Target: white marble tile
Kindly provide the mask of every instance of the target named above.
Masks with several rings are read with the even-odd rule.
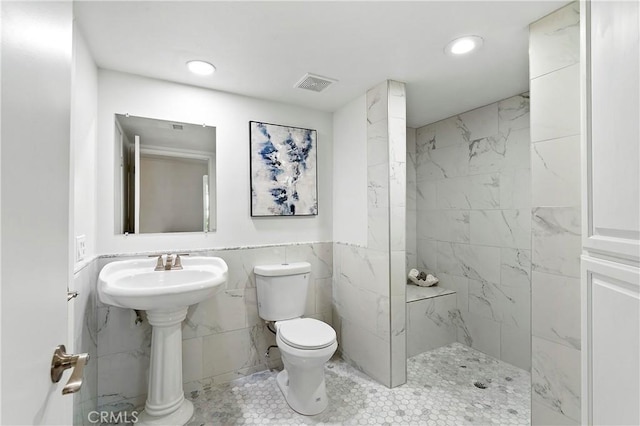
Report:
[[[399,296],[406,297],[406,288],[407,276],[405,268],[405,253],[404,249],[399,251],[391,251],[389,255],[390,269],[390,290],[387,290],[388,293],[382,293],[385,294],[389,294],[394,297]]]
[[[580,422],[569,418],[550,408],[540,403],[533,401],[531,405],[531,424],[535,426],[577,426],[581,424]]]
[[[372,166],[389,163],[389,148],[388,144],[389,138],[388,120],[381,120],[367,125],[367,166]]]
[[[519,170],[505,171],[501,172],[499,177],[500,185],[500,209],[528,209],[532,206],[531,193],[531,179],[532,173],[530,169],[517,169]]]
[[[389,204],[389,163],[385,163],[367,167],[368,173],[367,193],[368,199],[368,204],[369,209],[388,208]]]
[[[507,172],[524,169],[530,169],[530,150],[531,140],[530,129],[527,127],[520,129],[510,129],[506,135],[506,150],[503,164],[499,172]]]
[[[580,279],[542,273],[534,271],[532,279],[532,331],[533,335],[579,350],[581,346],[581,330]]]
[[[116,400],[136,397],[147,393],[147,386],[149,362],[150,358],[149,349],[143,350],[124,352],[106,355],[98,357],[97,361],[98,369],[98,396],[99,400],[106,396],[110,396]],[[97,405],[102,405],[100,401]]]
[[[453,320],[457,327],[457,338],[459,342],[472,347],[496,358],[500,358],[500,323],[469,312],[460,311],[456,311]]]
[[[360,327],[380,336],[380,337],[388,341],[389,322],[388,311],[389,300],[387,296],[383,296],[360,288],[343,281],[338,284],[337,294],[340,305],[340,315],[349,320]],[[384,315],[383,309],[387,309],[386,321],[382,318]],[[384,327],[386,322],[386,329],[380,330],[380,327]]]
[[[407,210],[406,213],[405,231],[406,233],[406,246],[405,248],[408,255],[417,255],[417,250],[416,246],[417,238],[417,210]]]
[[[501,326],[501,343],[500,348],[501,350],[500,359],[525,370],[531,371],[531,332],[529,328],[525,329],[502,323]]]
[[[455,295],[451,294],[407,303],[407,353],[409,357],[452,343],[456,341],[457,328],[453,321],[453,316],[455,315],[456,305]]]
[[[438,244],[436,240],[417,239],[417,249],[418,253],[417,260],[418,261],[417,265],[418,269],[428,271],[434,271],[438,270],[437,258],[438,252]]]
[[[389,159],[390,162],[406,162],[406,122],[405,118],[391,117],[389,119],[389,141],[388,145]]]
[[[467,129],[459,116],[454,116],[432,124],[434,130],[435,142],[434,148],[438,149],[451,146],[469,143],[469,130]]]
[[[143,322],[135,325],[136,315],[134,310],[114,307],[99,308],[97,312],[97,356],[101,356],[123,352],[130,352],[144,350],[149,347],[151,340],[151,327],[146,319],[146,314],[142,313]]]
[[[528,92],[515,96],[498,102],[499,132],[505,134],[510,130],[515,130],[529,128],[529,123],[530,119],[529,115],[530,109],[530,97]]]
[[[244,291],[244,297],[246,316],[246,321],[248,328],[256,325],[262,324],[264,320],[259,317],[257,303],[257,292],[256,288],[246,288]]]
[[[580,134],[580,113],[579,64],[575,64],[552,73],[541,76],[531,81],[531,97],[536,100],[531,105],[531,141],[535,142]]]
[[[468,243],[470,240],[470,212],[465,210],[456,211],[450,210],[439,211],[437,226],[435,230],[436,240],[461,243]]]
[[[389,287],[390,265],[390,254],[386,251],[380,251],[369,249],[358,249],[360,262],[358,265],[359,278],[357,284],[361,288],[368,290],[381,295],[388,295]]]
[[[316,313],[322,313],[331,312],[332,298],[332,278],[324,278],[322,279],[316,279],[315,284],[315,289],[316,293],[315,302],[316,303],[315,310]]]
[[[406,178],[406,165],[405,161],[399,162],[392,161],[389,165],[389,203],[391,207],[402,207],[404,211],[406,205],[406,189],[407,185]]]
[[[581,170],[580,163],[581,157],[580,136],[576,135],[563,138],[540,142],[533,144],[531,148],[532,200],[532,206],[579,206],[581,202]]]
[[[532,341],[532,399],[534,403],[539,403],[571,419],[579,421],[581,417],[581,405],[580,401],[581,383],[581,356],[579,350],[571,348],[533,336]]]
[[[433,123],[416,129],[416,154],[422,153],[429,149],[435,149],[436,125],[438,123]]]
[[[243,329],[211,335],[203,337],[203,373],[204,377],[211,377],[260,364],[260,356],[255,345],[252,341],[250,333],[252,329]]]
[[[530,300],[528,288],[502,286],[488,282],[482,282],[474,280],[469,280],[469,312],[505,324],[528,330],[530,326]]]
[[[581,231],[581,212],[579,207],[540,207],[532,209],[532,270],[542,272],[573,277],[580,277]]]
[[[418,211],[417,216],[417,239],[438,239],[439,232],[438,228],[442,211],[440,210],[432,210],[428,211]]]
[[[486,137],[498,133],[498,103],[493,103],[464,113],[458,116],[463,128],[465,129],[466,139],[467,142]]]
[[[469,278],[449,274],[442,272],[438,272],[436,276],[440,279],[438,286],[455,291],[456,292],[457,308],[462,311],[468,311],[469,304],[468,301],[468,296]]]
[[[417,155],[416,177],[418,182],[429,180],[433,180],[467,175],[469,171],[469,162],[468,158],[469,152],[468,145],[461,145],[448,146],[443,148],[431,149],[428,148],[423,151],[419,151]]]
[[[434,210],[438,208],[437,204],[436,191],[436,181],[431,181],[429,182],[423,181],[417,183],[416,188],[416,206],[417,210],[421,211],[428,210]]]
[[[367,240],[367,247],[378,250],[389,250],[389,208],[388,207],[376,208],[368,207]]]
[[[405,214],[407,210],[403,207],[391,207],[390,215],[391,213],[389,228],[389,250],[396,251],[405,251],[406,243],[406,232],[405,230],[406,218]]]
[[[500,284],[510,286],[520,286],[530,288],[531,284],[531,251],[522,249],[502,248],[501,251],[501,273]]]
[[[191,306],[188,311],[187,316],[183,324],[183,338],[189,338],[199,336],[204,336],[234,330],[242,329],[247,327],[247,316],[244,289],[236,289],[234,290],[227,290],[217,293],[214,297],[207,299],[196,305]]]
[[[331,243],[314,243],[312,244],[299,244],[286,246],[285,250],[287,263],[307,261],[311,264],[311,269],[312,277],[316,279],[328,278],[332,276],[333,266],[333,255]]]
[[[578,63],[580,59],[580,19],[579,2],[573,2],[530,25],[529,49],[530,61],[530,78],[533,79],[547,73]]]
[[[453,243],[437,242],[437,270],[443,272],[468,278],[481,281],[494,282],[498,282],[500,277],[500,249],[495,247],[487,247]]]
[[[483,174],[481,175],[468,176],[446,179],[441,179],[437,181],[437,206],[441,209],[494,209],[499,207],[500,186],[498,174]]]
[[[406,104],[405,83],[400,82],[393,80],[388,80],[388,102],[389,118],[398,118],[405,119],[406,115]]]
[[[373,330],[378,337],[386,341],[391,341],[391,337],[390,332],[391,332],[390,315],[390,298],[385,296],[376,296],[376,308],[377,306],[375,321],[375,330]],[[355,321],[359,325],[363,325],[361,322]],[[363,327],[367,329],[369,327]]]
[[[386,120],[388,116],[388,82],[385,81],[368,90],[366,94],[367,118],[368,123],[375,123],[381,120]]]
[[[199,338],[186,339],[182,341],[182,357],[183,379],[185,383],[204,378],[203,373],[203,351],[202,338],[198,337]]]
[[[341,328],[342,342],[341,346],[343,357],[358,368],[374,379],[385,385],[390,386],[390,342],[381,339],[373,333],[355,324],[351,320],[343,319]]]
[[[474,210],[470,212],[470,241],[472,244],[526,249],[530,247],[531,241],[531,226],[529,210]]]
[[[498,172],[529,168],[529,153],[530,135],[528,127],[520,129],[509,129],[502,133],[497,133],[494,135],[472,141],[469,147],[469,173],[473,174],[477,174]]]
[[[269,247],[213,251],[210,255],[220,257],[227,263],[229,270],[229,274],[227,282],[227,289],[242,289],[248,287],[255,287],[255,277],[252,269],[257,265],[262,265],[283,263],[286,259],[284,246]]]

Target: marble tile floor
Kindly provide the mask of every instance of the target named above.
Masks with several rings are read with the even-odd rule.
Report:
[[[407,359],[407,384],[390,390],[379,384],[340,359],[331,360],[325,368],[327,392],[330,400],[328,409],[316,416],[302,416],[290,409],[276,384],[277,370],[259,372],[231,383],[201,388],[186,395],[194,403],[195,413],[188,425],[272,424],[276,425],[328,424],[361,425],[379,424],[400,425],[530,425],[530,373],[505,363],[459,343],[454,343]]]

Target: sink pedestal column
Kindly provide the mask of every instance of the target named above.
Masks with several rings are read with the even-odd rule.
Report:
[[[193,404],[184,398],[184,394],[182,382],[182,338],[181,323],[186,318],[187,307],[169,310],[157,310],[147,311],[147,317],[152,328],[152,335],[148,391],[148,395],[144,410],[139,416],[138,424],[149,425],[185,425],[193,413]]]

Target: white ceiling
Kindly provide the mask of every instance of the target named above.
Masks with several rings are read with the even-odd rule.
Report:
[[[81,1],[74,4],[76,18],[99,67],[333,112],[386,78],[407,83],[407,124],[414,128],[528,90],[528,24],[564,5],[567,1],[532,1],[350,2],[229,2]],[[457,36],[479,34],[485,41],[482,50],[465,57],[451,57],[443,53],[444,46]],[[292,87],[307,72],[338,79],[337,83],[321,94]],[[214,76],[200,77],[189,74],[184,63],[192,58],[212,62],[218,68]]]

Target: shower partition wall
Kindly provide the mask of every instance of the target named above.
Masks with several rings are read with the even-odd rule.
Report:
[[[393,387],[406,383],[405,293],[405,264],[406,118],[405,86],[402,82],[386,81],[367,91],[365,102],[366,108],[366,143],[361,144],[356,140],[346,140],[354,154],[366,156],[366,236],[354,237],[352,232],[336,233],[334,248],[334,322],[340,337],[340,349],[344,358],[386,386]],[[349,164],[335,158],[334,163],[334,175],[346,174],[353,178]],[[335,203],[334,208],[339,212],[348,202],[348,194]],[[365,191],[363,179],[352,190]],[[345,120],[344,127],[359,126],[352,121]],[[337,217],[338,222],[346,219]]]

